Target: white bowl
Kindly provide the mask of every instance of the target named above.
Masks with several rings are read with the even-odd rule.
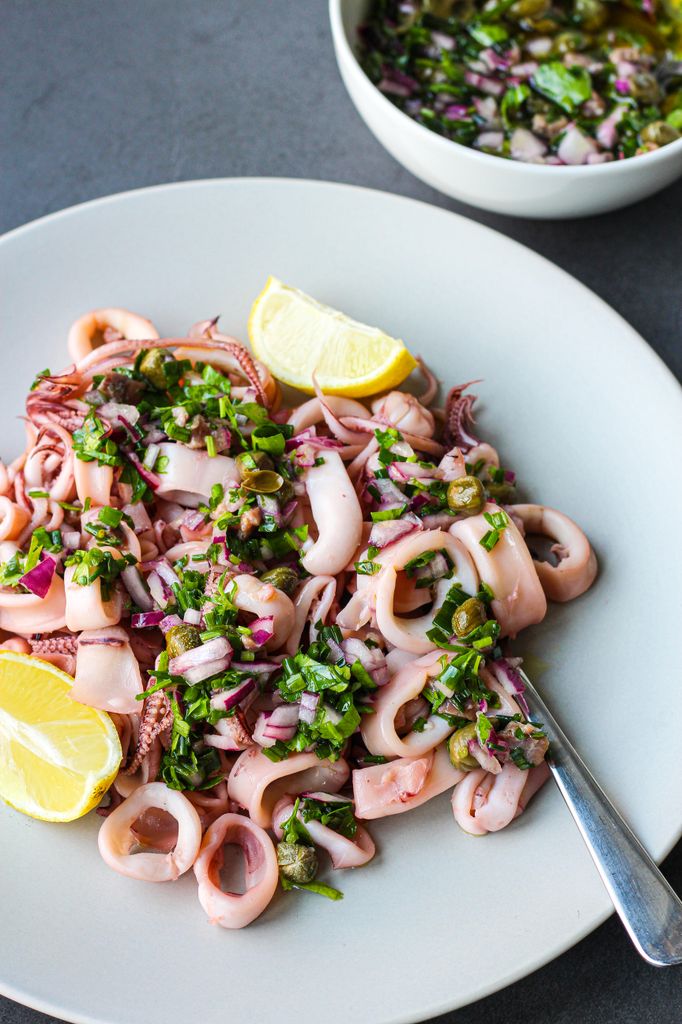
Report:
[[[446,139],[419,124],[403,113],[380,92],[363,72],[356,57],[357,27],[363,21],[369,6],[368,0],[330,0],[329,7],[335,53],[343,81],[358,111],[374,135],[399,162],[420,179],[451,197],[481,208],[500,213],[533,218],[568,218],[599,214],[631,204],[666,187],[682,174],[682,138],[647,155],[599,165],[570,167],[527,164],[485,154]]]

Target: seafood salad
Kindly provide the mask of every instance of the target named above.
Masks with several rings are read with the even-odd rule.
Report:
[[[360,39],[363,68],[376,87],[409,117],[446,138],[488,154],[524,162],[551,166],[600,164],[649,153],[682,138],[682,10],[675,0],[373,0]]]
[[[287,405],[269,368],[211,320],[195,324],[184,337],[160,337],[150,320],[125,310],[108,308],[83,316],[69,333],[70,368],[39,373],[26,399],[26,449],[13,463],[0,466],[0,644],[8,656],[47,667],[69,683],[72,702],[97,710],[117,743],[113,779],[100,804],[99,850],[107,866],[133,878],[160,883],[194,871],[200,903],[211,921],[233,930],[260,916],[281,888],[342,898],[328,871],[363,867],[375,855],[372,820],[409,811],[447,791],[457,826],[475,837],[500,830],[521,814],[548,776],[543,724],[529,720],[519,663],[508,645],[521,630],[544,619],[549,601],[569,601],[591,587],[597,560],[582,530],[560,511],[518,500],[515,475],[474,429],[472,383],[452,387],[439,407],[437,381],[421,362],[420,396],[394,388],[369,401],[324,392],[313,379],[312,396]],[[219,871],[230,846],[241,848],[245,865],[244,892],[224,892]],[[551,561],[539,559],[537,538],[552,542]]]

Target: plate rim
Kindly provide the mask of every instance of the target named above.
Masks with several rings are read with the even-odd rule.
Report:
[[[650,369],[670,389],[670,402],[676,402],[682,416],[682,384],[671,369],[640,333],[613,307],[581,280],[530,246],[513,238],[499,230],[456,211],[425,200],[381,189],[324,179],[269,176],[236,176],[192,179],[166,182],[112,193],[86,200],[35,218],[0,235],[0,251],[15,240],[28,236],[50,224],[71,219],[92,209],[152,194],[191,191],[211,187],[247,186],[251,188],[282,187],[303,191],[311,187],[370,195],[375,200],[422,207],[473,226],[485,234],[501,237],[505,242],[547,265],[584,293],[611,317],[615,317],[637,345],[641,357],[649,360]],[[548,954],[533,955],[532,960],[482,985],[464,1002],[446,1000],[430,1004],[417,1014],[409,1012],[384,1018],[376,1024],[414,1024],[474,1003],[536,972],[571,949],[612,916],[614,910],[607,908],[591,916],[564,941],[553,947]],[[34,1010],[60,1018],[73,1024],[127,1024],[121,1017],[74,1012],[5,982],[0,972],[0,994]],[[682,838],[682,819],[673,836],[653,858],[660,864]]]

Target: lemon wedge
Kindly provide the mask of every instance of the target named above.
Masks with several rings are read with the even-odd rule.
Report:
[[[122,753],[117,731],[110,717],[105,712],[77,703],[68,696],[74,680],[53,665],[31,656],[3,649],[0,653],[0,797],[14,808],[32,817],[48,821],[70,821],[82,816],[97,804],[114,779],[120,765]]]
[[[394,339],[377,328],[360,323],[271,276],[252,306],[248,324],[250,342],[256,357],[267,365],[273,375],[281,381],[309,393],[313,391],[313,374],[324,393],[359,397],[371,395],[395,387],[418,365],[401,340]]]

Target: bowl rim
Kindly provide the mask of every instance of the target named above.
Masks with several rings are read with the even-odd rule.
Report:
[[[498,156],[482,152],[440,135],[411,118],[391,102],[366,75],[346,34],[341,13],[345,0],[329,0],[328,6],[332,36],[337,62],[341,67],[341,55],[346,58],[361,88],[370,90],[378,99],[388,117],[393,119],[396,126],[403,125],[417,139],[429,139],[444,153],[458,151],[466,159],[485,163],[490,167],[491,160],[506,167],[509,173],[518,174],[552,175],[565,177],[582,175],[586,179],[588,171],[594,174],[620,174],[637,173],[630,170],[634,157],[591,165],[552,165],[528,163],[523,161],[505,160]],[[634,166],[640,166],[642,159],[646,160],[645,166],[666,162],[682,151],[682,137],[657,150],[639,155]]]

